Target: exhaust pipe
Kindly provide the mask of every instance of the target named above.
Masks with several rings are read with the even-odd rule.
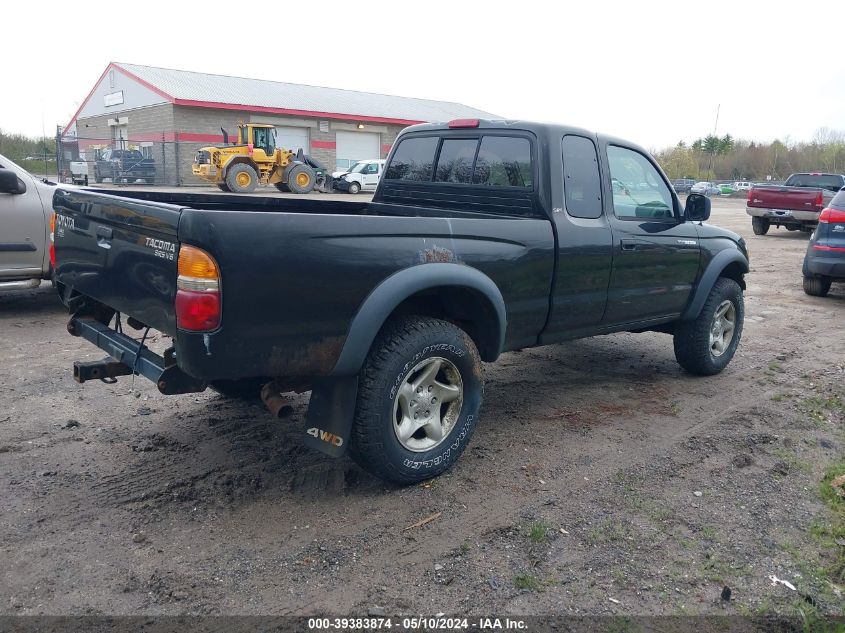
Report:
[[[261,398],[266,407],[274,417],[281,419],[289,417],[293,412],[290,399],[282,396],[275,380],[263,385],[261,392]]]

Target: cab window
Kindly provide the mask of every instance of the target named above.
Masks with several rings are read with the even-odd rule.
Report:
[[[415,137],[403,139],[399,144],[387,169],[384,178],[388,179],[414,181],[431,181],[436,148],[440,137],[432,136],[430,137]]]
[[[591,219],[599,218],[602,214],[602,199],[597,154],[595,146],[589,138],[573,135],[565,135],[562,142],[563,178],[565,205],[568,214],[573,217]]]
[[[642,153],[626,148],[609,145],[607,151],[611,179],[613,208],[616,216],[622,219],[642,219],[675,220],[673,198],[668,187],[653,164]]]

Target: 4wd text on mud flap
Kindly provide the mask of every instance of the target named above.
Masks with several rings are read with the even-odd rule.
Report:
[[[315,427],[313,427],[307,430],[307,434],[338,447],[343,446],[343,438]]]

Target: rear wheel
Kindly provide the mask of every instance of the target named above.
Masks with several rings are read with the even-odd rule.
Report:
[[[360,192],[361,187],[360,186],[357,182],[353,182],[348,185],[348,193],[352,194],[356,194]]]
[[[823,297],[827,295],[831,286],[831,279],[826,277],[814,276],[803,276],[803,289],[806,294],[812,296]]]
[[[674,335],[674,350],[677,361],[687,372],[703,375],[713,375],[722,371],[728,364],[734,355],[741,337],[744,320],[744,304],[742,290],[737,282],[729,278],[721,277],[716,282],[698,316],[694,321],[677,323]]]
[[[230,167],[226,175],[225,182],[231,191],[237,193],[251,193],[257,187],[258,181],[258,175],[254,168],[244,163],[240,163]]]
[[[350,453],[357,463],[378,477],[401,484],[410,484],[439,475],[453,465],[464,450],[476,426],[483,393],[482,367],[477,349],[468,334],[451,323],[428,317],[405,317],[388,323],[374,342],[361,372],[354,424],[350,441]]]
[[[316,180],[316,173],[310,166],[303,164],[296,164],[288,170],[287,185],[292,193],[303,194],[310,193],[314,188]]]
[[[768,231],[770,227],[770,222],[767,218],[756,217],[752,217],[752,228],[755,235],[765,235]]]

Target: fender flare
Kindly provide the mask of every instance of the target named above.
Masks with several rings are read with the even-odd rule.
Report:
[[[505,302],[499,289],[491,279],[479,270],[466,265],[453,263],[428,263],[414,266],[400,270],[381,282],[366,298],[353,319],[342,351],[330,375],[335,376],[353,375],[359,372],[376,336],[393,311],[407,298],[421,291],[442,287],[463,287],[477,291],[487,299],[496,316],[496,335],[491,354],[487,354],[485,360],[495,360],[504,344],[507,321]]]
[[[725,269],[732,264],[738,263],[743,274],[749,273],[749,263],[747,259],[739,250],[726,249],[721,251],[711,260],[698,283],[695,293],[681,316],[680,321],[690,321],[697,318],[714,285]]]

